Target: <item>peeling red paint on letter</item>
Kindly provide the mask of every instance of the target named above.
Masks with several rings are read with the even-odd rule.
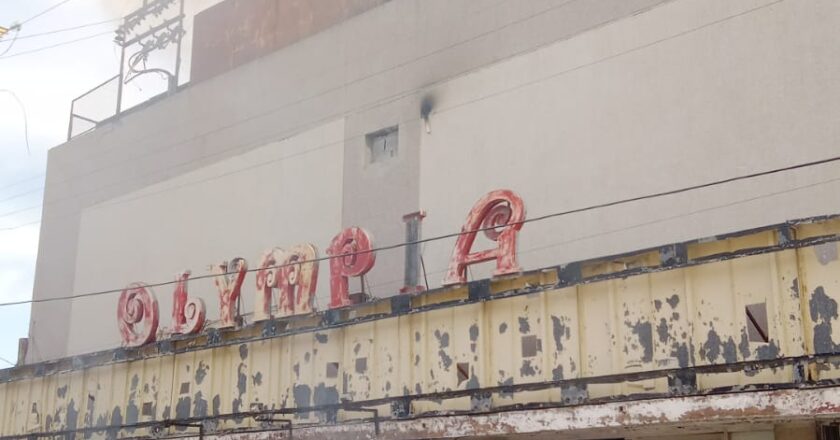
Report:
[[[271,308],[274,290],[277,286],[278,261],[282,260],[283,251],[278,248],[274,248],[265,251],[260,261],[259,269],[256,273],[256,293],[254,315],[255,321],[260,321],[272,318]]]
[[[203,328],[206,316],[206,308],[203,300],[199,298],[189,297],[187,291],[187,282],[191,274],[190,270],[186,270],[176,276],[176,286],[173,296],[172,329],[172,334],[195,334],[200,332]]]
[[[224,262],[218,265],[212,266],[212,271],[216,276],[214,282],[219,292],[220,312],[220,327],[231,327],[236,325],[236,319],[238,315],[236,308],[241,291],[241,286],[247,272],[247,263],[245,259],[241,258],[235,258],[229,262]]]
[[[493,276],[512,274],[522,271],[517,262],[516,247],[517,235],[522,226],[522,222],[525,218],[525,210],[523,200],[511,190],[494,190],[478,200],[471,210],[457,240],[446,276],[443,282],[444,286],[466,283],[466,269],[468,265],[496,259],[496,269]],[[493,228],[483,231],[488,239],[498,242],[496,248],[470,253],[478,231],[485,228]]]
[[[334,238],[326,253],[331,256],[330,263],[330,285],[331,295],[330,308],[342,307],[352,304],[348,290],[348,277],[365,275],[375,264],[375,254],[372,250],[372,239],[369,233],[360,227],[351,227],[345,229]]]
[[[119,298],[117,316],[123,346],[130,347],[138,346],[155,341],[159,320],[159,312],[158,303],[152,290],[145,283],[132,283],[122,290]]]
[[[278,309],[278,316],[290,316],[290,315],[311,313],[317,284],[318,268],[318,250],[313,244],[302,244],[294,247],[283,256],[280,271],[281,276],[277,280],[277,286],[280,291]]]

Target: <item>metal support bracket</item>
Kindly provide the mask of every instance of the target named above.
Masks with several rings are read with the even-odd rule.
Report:
[[[352,411],[367,412],[372,413],[373,417],[375,435],[378,436],[380,435],[380,425],[379,414],[378,409],[372,408],[364,408],[358,407],[360,408],[353,408]]]

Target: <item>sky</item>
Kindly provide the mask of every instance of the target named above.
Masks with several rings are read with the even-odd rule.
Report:
[[[23,24],[13,45],[14,31],[10,31],[0,42],[0,108],[0,235],[0,303],[31,299],[38,245],[39,224],[48,149],[66,142],[71,100],[118,73],[119,67],[119,49],[113,42],[113,32],[121,16],[137,7],[139,0],[71,0],[63,3],[59,0],[0,0],[0,26],[9,27],[16,23],[21,23],[55,5],[61,4],[50,11]],[[30,314],[30,305],[0,306],[0,369],[17,360],[18,339],[27,336]],[[187,16],[214,3],[219,0],[187,0]],[[75,30],[41,35],[36,34],[111,20],[110,22]],[[135,97],[144,93],[141,82],[126,87]],[[189,54],[189,34],[184,41],[185,55]],[[37,50],[78,39],[83,40],[51,48]],[[183,64],[187,73],[190,65],[187,58]],[[189,30],[190,20],[184,25]]]

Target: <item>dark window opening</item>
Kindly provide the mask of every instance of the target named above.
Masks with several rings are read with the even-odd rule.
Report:
[[[457,369],[458,385],[465,381],[469,380],[470,375],[469,372],[469,363],[463,362],[465,363],[457,363]]]
[[[766,303],[761,303],[757,304],[747,305],[745,309],[747,320],[747,331],[749,342],[769,343],[768,323],[767,316]]]

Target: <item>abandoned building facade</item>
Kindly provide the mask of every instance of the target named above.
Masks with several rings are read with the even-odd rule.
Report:
[[[18,366],[0,372],[0,439],[64,435],[100,438],[165,437],[384,439],[473,438],[540,438],[833,439],[840,435],[840,327],[839,322],[840,160],[835,160],[840,114],[840,51],[836,43],[840,4],[829,0],[328,0],[222,0],[190,16],[176,66],[182,70],[159,96],[99,120],[74,109],[67,143],[50,149],[34,296],[29,339]],[[179,38],[179,15],[151,30]],[[142,7],[178,8],[179,2],[156,0]],[[124,47],[142,41],[120,33]]]

